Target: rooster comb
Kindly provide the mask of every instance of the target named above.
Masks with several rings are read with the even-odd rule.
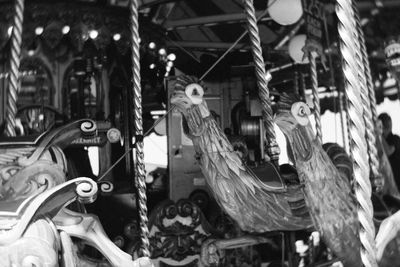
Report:
[[[175,83],[175,90],[181,91],[185,91],[186,87],[190,84],[196,83],[197,84],[204,88],[205,92],[206,90],[206,89],[203,82],[199,81],[198,77],[186,75],[180,75],[182,76],[178,76]]]
[[[290,94],[283,92],[285,93],[280,94],[278,103],[277,104],[278,112],[281,111],[290,111],[293,104],[301,101],[300,97],[298,94],[290,93]]]

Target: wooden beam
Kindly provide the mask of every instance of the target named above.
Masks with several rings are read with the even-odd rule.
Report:
[[[232,46],[232,43],[226,42],[204,42],[184,41],[167,41],[166,44],[169,47],[180,47],[196,49],[201,50],[226,50]],[[248,44],[239,43],[233,49],[239,50],[237,49],[249,50],[250,48]]]
[[[230,14],[224,14],[208,16],[190,18],[177,20],[170,20],[166,21],[163,25],[167,30],[171,30],[175,29],[192,27],[203,26],[211,26],[216,25],[222,23],[236,23],[241,22],[246,20],[245,13],[232,13]],[[263,13],[260,11],[256,12],[257,18]],[[260,20],[270,20],[269,16]]]

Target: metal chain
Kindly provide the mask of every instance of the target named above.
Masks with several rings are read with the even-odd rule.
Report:
[[[7,136],[16,136],[15,126],[16,126],[17,103],[18,95],[18,91],[19,73],[21,50],[22,36],[22,32],[24,5],[24,0],[15,0],[15,11],[13,19],[13,28],[11,38],[11,45],[10,68],[9,81],[8,92],[7,105],[6,128],[6,132]]]
[[[368,120],[368,125],[366,122],[367,134],[368,151],[371,173],[372,179],[382,179],[381,175],[379,172],[379,164],[378,153],[376,144],[375,129],[377,119],[376,102],[374,89],[371,74],[369,63],[368,56],[365,44],[364,34],[361,26],[360,19],[358,13],[357,7],[353,6],[355,18],[360,48],[360,52],[366,83],[366,88],[361,92],[366,92],[363,101],[364,111],[367,116],[363,116]]]
[[[358,41],[355,24],[353,9],[351,0],[337,0],[336,11],[338,19],[338,28],[340,43],[340,49],[342,56],[342,65],[345,82],[345,90],[348,101],[348,110],[350,148],[351,153],[353,157],[353,162],[355,185],[355,193],[358,204],[358,217],[360,224],[360,239],[362,246],[360,252],[362,263],[367,267],[377,267],[375,253],[375,244],[374,240],[375,232],[373,221],[373,208],[371,200],[372,189],[369,177],[369,173],[367,149],[365,138],[366,129],[363,117],[364,113],[360,92],[364,89],[360,83],[358,65],[354,59],[357,57],[357,50],[359,50],[356,43]]]
[[[133,92],[134,100],[134,119],[136,139],[135,147],[136,149],[136,173],[138,205],[140,225],[141,245],[141,252],[142,256],[149,257],[150,255],[149,246],[150,248],[149,239],[149,235],[147,211],[147,198],[146,194],[145,171],[144,159],[143,132],[142,109],[141,80],[140,74],[139,35],[138,12],[138,4],[137,0],[130,0],[130,15],[131,21],[130,25],[131,29],[132,57]]]
[[[311,53],[310,51],[309,55],[310,69],[311,76],[312,90],[314,109],[315,126],[316,130],[316,137],[318,141],[322,144],[322,132],[321,117],[320,106],[320,102],[318,94],[318,77],[316,60],[316,56]]]
[[[259,95],[261,102],[262,106],[262,110],[263,122],[266,129],[266,134],[268,145],[267,152],[271,159],[274,164],[278,166],[279,157],[280,151],[276,138],[273,121],[273,115],[271,103],[269,93],[267,77],[266,76],[264,60],[262,54],[262,50],[261,45],[255,12],[253,4],[253,0],[243,0],[247,21],[247,25],[251,43],[251,48],[253,56],[256,71],[257,83],[259,91]]]

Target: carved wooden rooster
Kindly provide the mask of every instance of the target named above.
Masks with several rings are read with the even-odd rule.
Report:
[[[263,232],[277,230],[298,230],[312,227],[312,222],[307,212],[302,214],[295,215],[291,208],[304,201],[304,197],[299,185],[288,186],[286,190],[278,190],[263,182],[263,177],[257,177],[251,169],[243,163],[239,155],[234,150],[231,144],[210,113],[206,103],[203,99],[203,88],[198,84],[196,79],[191,77],[179,76],[176,82],[175,88],[170,101],[183,115],[183,127],[186,135],[190,137],[199,156],[200,165],[207,182],[220,206],[236,221],[243,230],[253,232]],[[265,176],[270,175],[265,172]]]
[[[295,97],[284,94],[279,101],[278,110],[276,117],[276,122],[284,134],[290,147],[291,157],[296,167],[300,180],[304,185],[304,190],[306,202],[316,227],[322,234],[324,240],[330,248],[334,251],[336,255],[342,259],[345,266],[361,266],[361,261],[359,252],[360,248],[360,244],[358,234],[358,224],[355,201],[352,195],[351,188],[349,181],[352,173],[351,164],[336,164],[337,168],[322,147],[319,141],[316,139],[309,120],[310,110],[306,104],[302,102],[296,102]]]

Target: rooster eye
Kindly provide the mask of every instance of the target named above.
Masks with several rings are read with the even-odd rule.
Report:
[[[297,102],[292,105],[291,112],[293,116],[299,124],[305,126],[307,125],[309,121],[308,116],[311,113],[309,108],[305,103],[301,102]]]
[[[197,105],[201,103],[202,103],[203,100],[204,90],[200,85],[196,83],[193,83],[186,86],[185,91],[186,96],[191,100],[193,104]]]
[[[300,116],[306,116],[307,115],[305,110],[304,107],[300,107],[298,114]]]

